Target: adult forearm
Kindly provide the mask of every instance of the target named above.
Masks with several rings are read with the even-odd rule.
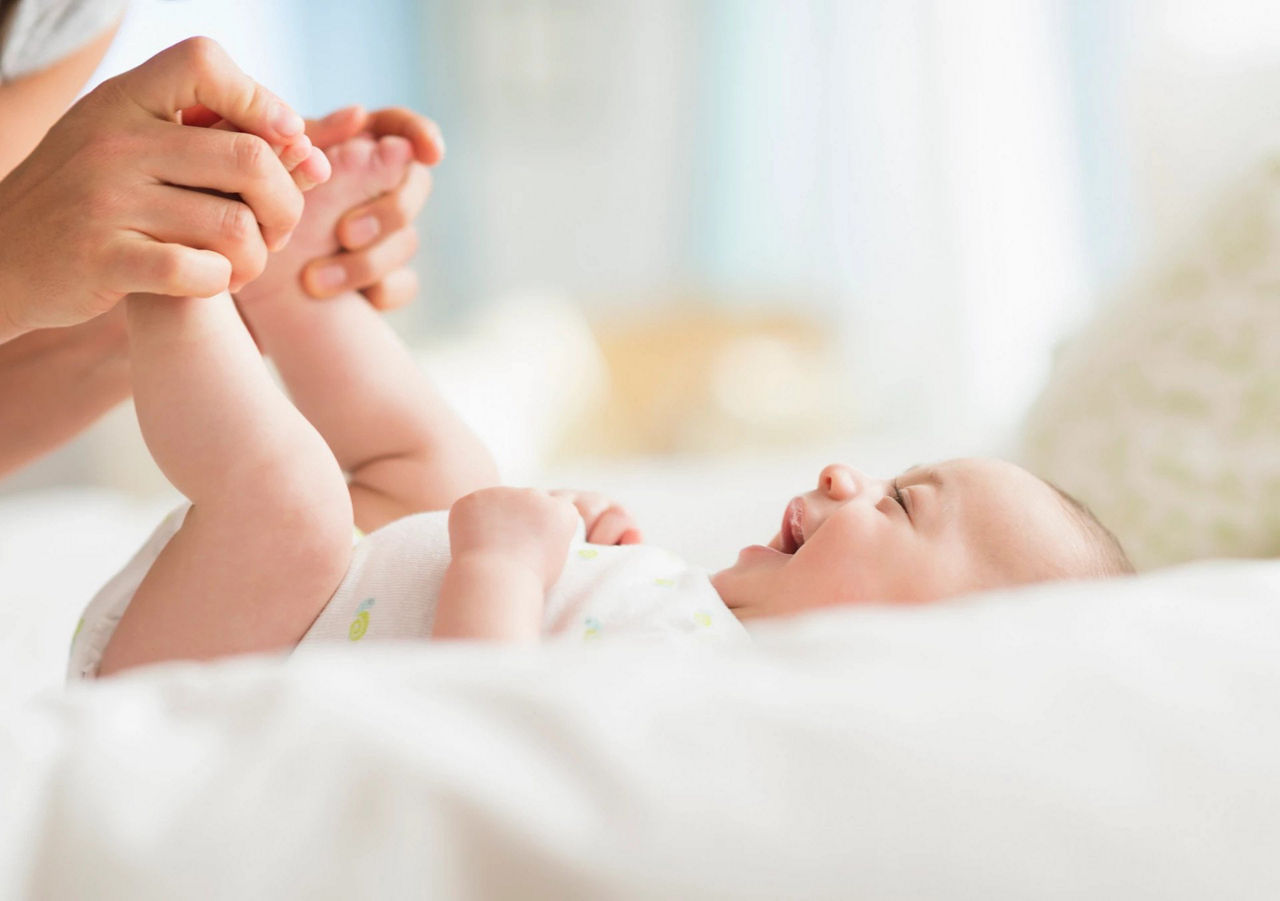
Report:
[[[26,299],[21,297],[23,292],[31,292],[31,287],[23,284],[13,260],[9,259],[5,252],[6,248],[0,243],[0,345],[4,345],[19,337],[30,333],[33,329],[18,322],[18,315]],[[58,332],[69,333],[71,329],[48,329],[50,333]],[[4,185],[0,179],[0,189]]]
[[[0,142],[0,177],[7,175],[33,150],[48,130],[67,108],[100,62],[113,38],[118,26],[113,26],[76,51],[42,70],[0,85],[0,121],[3,125],[5,139]]]
[[[0,346],[0,477],[49,452],[74,437],[129,395],[127,340],[122,311],[116,311],[75,327],[33,331]]]
[[[17,324],[12,317],[12,313],[6,301],[6,297],[12,288],[5,283],[2,277],[4,272],[0,272],[0,345],[5,344],[29,331]],[[0,261],[1,268],[4,261]]]

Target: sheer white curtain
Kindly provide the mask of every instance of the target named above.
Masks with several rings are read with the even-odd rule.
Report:
[[[898,0],[894,2],[723,2],[712,4],[704,149],[699,175],[709,183],[697,191],[698,265],[712,282],[793,292],[840,324],[850,366],[850,387],[865,426],[905,426],[984,435],[1012,424],[1041,383],[1053,343],[1080,315],[1088,287],[1064,7],[1053,0]]]

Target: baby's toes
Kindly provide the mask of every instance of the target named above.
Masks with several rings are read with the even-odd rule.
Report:
[[[331,148],[328,153],[330,160],[333,165],[335,177],[362,173],[366,171],[370,165],[375,147],[375,143],[369,138],[357,137],[343,142]]]
[[[413,158],[413,147],[409,139],[396,135],[388,135],[379,139],[374,157],[373,169],[378,192],[387,191],[397,186],[403,181],[406,168]]]

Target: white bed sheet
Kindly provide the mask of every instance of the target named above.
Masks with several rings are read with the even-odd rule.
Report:
[[[864,608],[808,617],[762,631],[747,649],[399,647],[372,653],[318,654],[289,664],[251,658],[210,667],[169,666],[31,701],[9,716],[0,735],[0,897],[409,898],[1280,898],[1280,562],[1201,565],[1121,582],[1042,587],[914,609]]]
[[[5,624],[0,633],[0,711],[38,691],[58,686],[64,677],[69,643],[80,614],[90,598],[130,558],[177,498],[169,494],[150,501],[140,501],[115,492],[81,489],[67,489],[0,496],[0,616]]]

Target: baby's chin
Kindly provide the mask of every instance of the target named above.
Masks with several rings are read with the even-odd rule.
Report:
[[[712,574],[709,580],[730,609],[744,605],[744,598],[753,596],[766,587],[771,575],[776,573],[791,560],[791,556],[765,545],[752,545],[743,548],[734,563]]]
[[[710,576],[711,583],[730,612],[741,621],[785,618],[821,609],[829,609],[842,603],[841,599],[810,596],[799,598],[788,595],[785,591],[770,590],[765,580],[759,578],[757,573],[740,571],[735,565]]]
[[[743,583],[743,575],[737,571],[737,564],[710,575],[710,582],[726,607],[740,619],[753,617],[754,593],[747,590]]]
[[[732,610],[735,606],[731,601],[731,597],[726,596],[726,591],[725,578],[732,568],[727,568],[718,571],[710,575],[709,580],[712,586],[720,596],[722,601]]]

